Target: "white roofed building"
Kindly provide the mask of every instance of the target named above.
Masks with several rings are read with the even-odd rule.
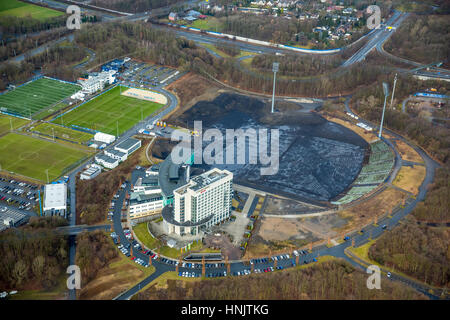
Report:
[[[66,217],[67,201],[67,183],[59,183],[57,184],[49,184],[45,185],[44,194],[44,203],[43,207],[44,215],[49,216],[62,216]]]
[[[115,136],[101,132],[97,132],[94,136],[94,140],[97,141],[103,142],[109,144],[115,141]]]

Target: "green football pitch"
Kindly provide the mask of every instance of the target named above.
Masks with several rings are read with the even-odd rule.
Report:
[[[10,133],[0,138],[0,161],[1,169],[29,177],[43,182],[47,182],[46,170],[48,169],[49,180],[51,181],[61,176],[65,168],[88,155],[88,153],[80,150],[48,141],[14,133]]]
[[[23,119],[6,115],[0,114],[0,135],[2,135],[11,131],[11,125],[13,130],[14,130],[28,123],[30,121]]]
[[[120,135],[128,130],[141,120],[141,115],[144,119],[164,106],[160,104],[121,95],[121,91],[127,90],[129,88],[117,86],[58,118],[52,121],[55,123],[70,126],[74,125],[99,131],[108,134],[117,135],[117,128]]]
[[[33,132],[37,132],[51,137],[55,136],[56,137],[80,143],[87,141],[93,138],[93,134],[88,133],[59,126],[59,125],[47,123],[41,123],[32,129]]]
[[[41,111],[55,104],[63,99],[82,89],[77,85],[46,78],[40,78],[6,93],[0,96],[0,110],[9,112],[23,116],[28,118]]]
[[[33,18],[40,20],[44,20],[44,19],[63,15],[64,13],[59,11],[19,1],[15,0],[0,0],[0,16],[8,16],[25,17],[29,15]]]

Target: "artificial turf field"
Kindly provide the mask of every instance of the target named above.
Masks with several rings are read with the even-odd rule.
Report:
[[[0,114],[0,135],[10,132],[11,128],[11,122],[12,124],[13,130],[14,130],[28,123],[30,121],[23,119],[6,115]]]
[[[42,111],[43,110],[68,97],[82,88],[79,85],[71,84],[47,78],[40,78],[6,93],[0,96],[0,109],[4,111],[8,111],[28,118],[32,115]]]
[[[55,143],[32,137],[13,133],[10,133],[0,138],[0,163],[2,170],[6,170],[10,172],[17,173],[44,182],[47,180],[45,171],[47,168],[50,181],[54,180],[60,176],[65,168],[88,155],[88,153],[77,149]]]
[[[70,126],[74,125],[95,130],[112,135],[117,135],[117,120],[119,135],[125,132],[131,128],[141,120],[141,106],[144,119],[159,109],[164,105],[148,101],[121,95],[120,92],[129,89],[126,87],[121,87],[117,86],[93,99],[73,110],[54,120],[53,122]]]
[[[87,141],[93,138],[93,134],[88,133],[70,129],[53,124],[47,123],[41,123],[32,129],[33,132],[38,132],[49,136],[53,136],[53,132],[56,138],[57,137],[68,140],[80,143]]]
[[[9,15],[7,16],[25,17],[29,15],[33,18],[40,20],[44,20],[44,19],[63,15],[64,13],[59,11],[48,8],[46,8],[39,6],[15,0],[0,0],[0,16],[4,16]]]

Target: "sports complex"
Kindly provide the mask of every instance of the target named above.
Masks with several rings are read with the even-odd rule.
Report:
[[[57,117],[53,122],[59,124],[69,127],[71,126],[88,129],[90,131],[98,131],[109,134],[115,135],[119,135],[132,128],[135,124],[161,109],[165,105],[153,101],[149,101],[145,96],[133,95],[133,97],[125,95],[129,88],[124,86],[116,86],[111,89],[99,95],[85,103]],[[146,94],[162,95],[145,90]],[[154,100],[159,101],[163,102],[163,100]]]
[[[48,170],[48,175],[50,182],[62,175],[65,168],[89,155],[89,153],[78,148],[68,145],[64,145],[22,134],[12,133],[8,133],[0,138],[0,163],[2,170],[6,170],[12,173],[15,173],[45,182],[47,181],[46,170]]]
[[[30,119],[34,119],[40,112],[52,107],[62,100],[69,97],[76,92],[80,91],[81,87],[75,84],[49,78],[40,78],[36,80],[28,82],[0,96],[0,109],[2,112]]]

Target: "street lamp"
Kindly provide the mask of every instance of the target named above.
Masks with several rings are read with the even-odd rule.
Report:
[[[389,96],[389,88],[387,83],[383,82],[383,90],[385,98],[384,100],[384,104],[383,108],[381,121],[380,125],[379,136],[377,137],[381,138],[382,134],[382,131],[384,119],[385,110],[387,97]]]
[[[275,112],[274,111],[274,106],[275,92],[276,74],[278,72],[279,68],[279,64],[278,62],[274,62],[273,65],[273,70],[272,70],[274,73],[273,90],[272,99],[272,104],[271,113]]]

